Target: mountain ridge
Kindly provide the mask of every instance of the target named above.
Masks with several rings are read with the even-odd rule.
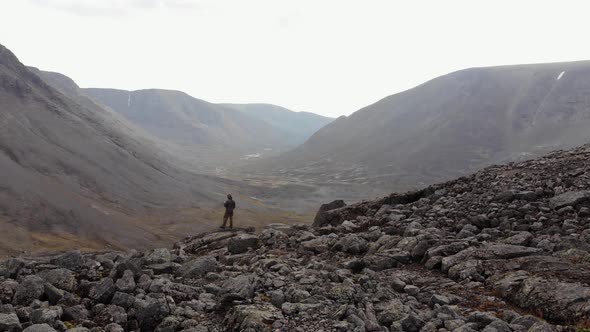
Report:
[[[461,175],[495,162],[503,162],[543,153],[556,148],[571,147],[588,142],[590,137],[584,129],[589,120],[590,102],[585,94],[590,87],[590,61],[581,62],[474,68],[454,72],[431,80],[409,90],[386,97],[346,117],[340,117],[314,134],[301,146],[263,165],[265,170],[279,171],[297,177],[319,178],[327,175],[325,171],[331,168],[341,178],[351,183],[371,182],[377,185],[407,188]]]
[[[276,127],[284,131],[294,134],[290,139],[293,145],[302,144],[314,133],[332,121],[332,118],[309,112],[301,111],[293,111],[283,107],[271,104],[259,103],[250,103],[246,104],[220,104],[229,107],[234,108],[251,115]]]
[[[158,89],[149,89],[132,91],[113,89],[88,88],[81,91],[97,102],[120,114],[129,121],[157,138],[160,145],[165,149],[185,160],[186,167],[193,167],[199,171],[217,175],[230,165],[242,165],[252,158],[257,159],[288,150],[303,140],[297,132],[293,133],[241,110],[221,104],[215,104],[191,96],[182,91]]]

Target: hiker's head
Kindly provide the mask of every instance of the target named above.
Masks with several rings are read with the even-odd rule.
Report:
[[[228,199],[232,199],[232,195],[230,194],[228,194],[227,197]]]

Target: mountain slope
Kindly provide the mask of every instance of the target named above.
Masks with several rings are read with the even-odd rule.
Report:
[[[369,183],[381,186],[407,188],[464,174],[489,164],[513,160],[558,148],[575,146],[590,141],[590,97],[590,61],[581,62],[511,66],[467,69],[437,78],[407,91],[390,96],[347,117],[341,117],[317,132],[303,145],[266,166],[282,173],[324,181],[352,183]]]
[[[234,108],[268,123],[273,126],[287,133],[286,140],[291,143],[297,145],[304,143],[310,136],[335,119],[322,116],[317,114],[306,112],[295,112],[277,105],[267,104],[221,104],[224,106]]]
[[[572,150],[556,152],[539,159],[487,168],[471,175],[406,193],[393,193],[381,198],[347,205],[342,201],[323,205],[313,225],[268,224],[258,235],[251,230],[223,230],[194,234],[168,248],[129,252],[118,251],[49,253],[41,255],[21,255],[0,262],[2,312],[0,322],[5,331],[65,331],[66,324],[92,326],[94,331],[246,331],[250,332],[333,331],[411,332],[424,331],[587,332],[590,314],[590,149],[589,145]],[[39,306],[40,301],[49,301],[51,305]]]
[[[93,99],[125,117],[129,121],[156,137],[166,149],[183,158],[200,170],[209,171],[237,162],[250,156],[258,156],[267,151],[283,151],[296,146],[284,131],[245,113],[231,108],[197,99],[179,91],[154,89],[134,91],[90,88],[81,90]]]
[[[141,246],[161,239],[142,216],[172,210],[210,206],[219,200],[229,184],[218,179],[192,174],[170,164],[168,155],[156,149],[146,137],[115,114],[100,107],[84,96],[77,96],[75,86],[63,80],[59,91],[21,64],[9,50],[0,45],[0,170],[0,228],[18,232],[19,239],[13,238],[13,233],[4,233],[0,236],[4,245],[16,242],[11,249],[28,248],[37,245],[54,245],[58,247],[89,246],[108,244],[120,247],[135,245]]]

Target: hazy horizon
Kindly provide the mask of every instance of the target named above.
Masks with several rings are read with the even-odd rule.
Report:
[[[390,1],[282,1],[262,0],[248,1],[132,0],[128,1],[54,0],[8,0],[0,3],[0,11],[8,14],[0,22],[3,33],[0,42],[13,51],[24,64],[69,75],[81,86],[130,90],[156,88],[180,90],[198,98],[217,103],[271,103],[297,111],[306,111],[334,117],[349,114],[384,97],[402,91],[449,72],[471,67],[585,60],[590,59],[590,46],[585,43],[584,35],[590,25],[584,16],[589,5],[582,1],[551,2],[547,1],[498,1],[480,2],[464,1],[395,3]]]

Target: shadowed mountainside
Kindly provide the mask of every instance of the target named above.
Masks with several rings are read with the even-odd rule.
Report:
[[[469,69],[456,72],[437,78],[407,91],[390,96],[360,110],[348,117],[341,117],[320,130],[301,146],[270,162],[263,162],[252,170],[256,172],[270,172],[302,180],[329,183],[368,184],[383,187],[401,189],[410,188],[461,175],[490,164],[521,159],[559,148],[576,146],[590,141],[590,61],[581,62],[525,65]]]
[[[295,113],[277,106],[267,105],[253,109],[272,109],[264,114],[253,110],[248,105],[243,106],[251,111],[243,110],[240,105],[231,106],[211,103],[192,97],[185,93],[177,91],[155,89],[132,91],[109,89],[90,88],[81,90],[93,99],[120,114],[131,122],[157,138],[159,145],[185,161],[185,165],[194,169],[220,175],[229,164],[240,165],[259,158],[285,151],[302,143],[326,122],[326,118],[305,113]],[[293,121],[293,126],[287,125],[285,121]]]
[[[60,74],[47,73],[43,79],[23,65],[8,49],[0,45],[0,170],[0,230],[3,230],[1,251],[6,251],[42,247],[98,247],[106,244],[117,247],[143,246],[170,240],[168,231],[174,227],[168,225],[183,211],[200,211],[204,208],[216,207],[223,199],[226,192],[237,191],[248,192],[248,187],[232,181],[194,174],[174,166],[170,155],[156,148],[149,136],[112,111],[103,108],[81,93],[74,82]],[[162,228],[163,220],[168,229]]]

